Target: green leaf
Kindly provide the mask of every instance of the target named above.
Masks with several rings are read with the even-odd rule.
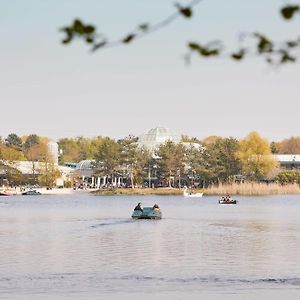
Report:
[[[212,48],[211,47],[203,46],[199,44],[192,42],[191,41],[188,45],[189,48],[193,51],[195,51],[200,55],[205,57],[216,56],[220,54],[221,49],[216,47]]]
[[[63,44],[67,44],[71,42],[73,38],[73,33],[72,29],[68,27],[65,27],[61,29],[62,31],[66,33],[66,36],[62,41]]]
[[[104,47],[107,43],[106,41],[102,41],[98,43],[93,46],[92,50],[93,52],[99,49],[100,48]]]
[[[87,25],[84,27],[84,31],[86,34],[90,34],[95,32],[95,27],[91,25]]]
[[[149,28],[149,24],[145,23],[146,24],[140,24],[138,28],[142,31],[147,31]]]
[[[87,36],[86,38],[86,42],[89,43],[93,43],[94,42],[94,38],[90,36]]]
[[[135,37],[135,34],[130,34],[126,36],[122,41],[122,42],[126,44],[131,42]]]
[[[282,50],[280,51],[281,55],[280,63],[282,64],[292,62],[296,62],[296,58],[289,53],[285,50]]]
[[[257,50],[259,54],[264,53],[268,53],[273,52],[273,43],[266,37],[258,33],[255,33],[254,36],[258,38]]]
[[[294,48],[298,46],[300,44],[296,41],[287,41],[286,44],[289,48]]]
[[[178,9],[180,14],[186,18],[190,18],[192,17],[192,13],[193,13],[191,8],[189,7],[182,7],[180,4],[176,3],[175,5]]]
[[[201,47],[197,44],[192,42],[188,44],[188,45],[191,50],[199,50],[200,48]]]
[[[286,6],[281,9],[281,13],[282,17],[288,20],[293,18],[294,14],[298,12],[299,12],[300,8],[298,5],[288,5],[290,6]]]
[[[237,61],[239,61],[243,59],[246,53],[246,50],[244,49],[240,49],[238,52],[234,53],[232,53],[231,58]]]
[[[84,32],[85,27],[81,21],[77,19],[75,21],[74,19],[73,27],[73,31],[79,34],[83,34]]]

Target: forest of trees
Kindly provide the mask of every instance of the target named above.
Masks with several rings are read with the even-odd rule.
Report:
[[[207,186],[213,184],[236,182],[238,174],[240,180],[256,181],[275,180],[283,184],[296,182],[300,183],[300,173],[296,170],[280,170],[277,162],[270,154],[300,154],[300,137],[293,137],[277,142],[270,143],[256,132],[252,132],[247,136],[240,140],[230,137],[211,136],[201,140],[192,137],[182,136],[182,142],[176,143],[169,141],[163,144],[153,153],[138,146],[138,138],[130,135],[122,139],[117,140],[107,137],[86,138],[82,137],[70,138],[63,138],[58,141],[60,152],[59,162],[61,165],[72,162],[76,163],[82,160],[93,160],[95,175],[109,177],[122,176],[128,178],[128,185],[132,187],[139,185],[156,183],[165,186],[176,187],[184,185]],[[44,185],[49,185],[59,174],[56,168],[51,163],[47,146],[48,139],[34,134],[22,137],[12,133],[5,138],[0,140],[0,167],[16,184],[21,175],[16,171],[15,165],[16,161],[25,160],[32,162],[32,173],[36,162],[44,162],[48,167],[44,170],[40,170],[39,182]]]

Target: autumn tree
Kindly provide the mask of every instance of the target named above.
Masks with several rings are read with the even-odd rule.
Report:
[[[40,141],[38,136],[35,134],[30,134],[26,139],[23,145],[23,149],[26,156],[28,151],[33,145],[39,144]]]
[[[237,151],[237,156],[240,160],[242,165],[242,170],[245,175],[252,180],[260,180],[267,176],[272,170],[278,166],[278,164],[271,154],[270,146],[267,140],[263,138],[256,132],[251,132],[246,138],[242,139],[239,143],[239,147]]]
[[[33,144],[27,151],[27,159],[32,162],[32,174],[35,174],[36,172],[36,163],[38,162],[42,162],[46,163],[50,160],[48,150],[47,144],[43,143],[39,143],[37,144]]]
[[[277,144],[278,149],[278,153],[283,154],[300,154],[300,136],[296,137],[291,137],[282,141]]]
[[[87,160],[85,159],[93,160],[98,150],[98,148],[105,139],[100,136],[93,138],[87,138],[79,136],[75,138],[63,138],[58,141],[59,147],[62,151],[62,155],[60,157],[60,163],[69,162],[78,162],[82,160]]]
[[[53,162],[54,161],[48,161],[41,165],[40,169],[39,167],[39,172],[38,181],[42,186],[46,186],[47,187],[52,188],[55,184],[56,179],[60,177],[61,175],[60,171],[57,168]]]
[[[17,181],[22,179],[20,175],[20,173],[17,168],[17,162],[21,160],[24,160],[25,158],[22,152],[11,147],[9,147],[3,144],[0,144],[0,166],[3,171],[6,175],[10,181],[14,181],[14,183],[18,183],[19,182]]]

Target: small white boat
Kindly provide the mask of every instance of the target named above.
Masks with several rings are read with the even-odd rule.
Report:
[[[186,197],[199,198],[203,196],[203,193],[196,193],[188,192],[188,190],[186,186],[184,187],[183,196]]]

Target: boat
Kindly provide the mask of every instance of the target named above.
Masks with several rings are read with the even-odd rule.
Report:
[[[231,198],[227,198],[227,199],[223,197],[223,198],[219,200],[219,204],[237,204],[238,201]]]
[[[143,210],[134,210],[132,214],[132,218],[135,219],[156,219],[154,220],[160,219],[162,218],[162,214],[160,209],[158,208],[159,209],[152,207],[145,207],[141,209]]]
[[[183,196],[186,197],[192,197],[199,198],[203,196],[203,193],[198,193],[188,192],[188,190],[186,186],[184,187]]]
[[[0,196],[11,196],[12,194],[8,192],[4,191],[0,191]]]
[[[22,195],[41,195],[41,193],[35,190],[30,190],[23,192]]]

